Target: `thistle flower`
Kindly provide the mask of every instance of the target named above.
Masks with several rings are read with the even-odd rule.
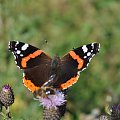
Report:
[[[56,90],[55,89],[55,94],[50,95],[52,94],[47,95],[47,97],[43,97],[39,96],[39,97],[37,96],[41,106],[43,106],[43,119],[46,120],[60,120],[61,118],[64,114],[65,113],[67,100],[66,99],[66,93],[64,91]]]
[[[111,120],[120,120],[120,105],[115,105],[111,107]]]
[[[0,93],[0,100],[1,102],[6,108],[14,103],[14,95],[12,89],[9,85],[4,85],[1,90]]]
[[[65,97],[65,95],[60,91],[55,91],[57,92],[53,95],[48,95],[48,97],[46,98],[40,97],[39,99],[40,105],[41,105],[46,108],[48,109],[52,108],[56,108],[57,106],[61,106],[62,105],[66,102]]]

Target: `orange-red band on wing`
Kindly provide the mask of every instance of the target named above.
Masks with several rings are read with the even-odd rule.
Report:
[[[77,60],[78,64],[78,69],[81,69],[83,66],[84,62],[85,61],[78,56],[80,55],[77,55],[74,51],[70,51],[69,53],[71,57],[75,60]]]
[[[23,58],[22,57],[21,65],[23,68],[27,67],[27,62],[32,58],[34,58],[41,54],[43,51],[42,50],[38,50],[28,56]]]
[[[23,84],[32,92],[33,92],[39,89],[40,87],[35,86],[31,81],[32,80],[26,80],[24,76],[23,80]]]
[[[76,83],[79,77],[78,75],[70,79],[65,83],[61,84],[60,88],[63,90],[64,89],[66,89],[73,85],[75,83]]]

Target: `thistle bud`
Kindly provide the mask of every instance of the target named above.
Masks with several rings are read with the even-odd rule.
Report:
[[[49,108],[42,108],[44,109],[43,112],[43,120],[60,120],[63,115],[64,115],[66,108],[66,103],[65,101],[64,105],[62,105],[57,107],[53,107],[48,109]]]
[[[8,107],[14,103],[14,94],[12,88],[8,85],[4,85],[1,90],[0,93],[0,100],[3,105],[7,108]]]

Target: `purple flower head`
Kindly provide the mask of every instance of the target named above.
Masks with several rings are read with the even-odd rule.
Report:
[[[10,91],[11,89],[12,88],[8,85],[4,85],[2,88],[3,91],[6,92]]]
[[[40,105],[41,105],[46,108],[48,109],[53,108],[57,108],[57,106],[61,106],[62,105],[66,102],[65,97],[65,95],[60,91],[58,89],[54,95],[48,95],[47,97],[43,98],[44,97],[39,97],[39,99]]]
[[[112,111],[120,112],[120,105],[115,105],[113,106],[112,107]]]

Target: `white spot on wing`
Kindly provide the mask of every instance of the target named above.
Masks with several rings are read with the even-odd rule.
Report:
[[[23,57],[23,54],[20,54],[21,57]]]
[[[19,41],[16,41],[16,45],[20,44],[19,43]]]
[[[80,76],[80,71],[77,72],[78,76]]]
[[[91,44],[92,48],[93,50],[94,48],[94,43]]]
[[[19,50],[18,49],[16,53],[19,54],[22,52]]]
[[[86,67],[82,69],[82,71],[86,69]]]
[[[25,73],[23,73],[23,77],[25,77]]]
[[[90,62],[92,58],[90,58],[89,61]]]
[[[88,51],[87,56],[90,56],[91,54],[91,52],[89,52]]]
[[[89,63],[88,62],[86,66],[88,67]]]
[[[28,44],[24,44],[21,49],[21,50],[25,51],[28,47],[29,45]]]
[[[100,44],[99,42],[98,52],[100,49]]]
[[[10,42],[9,40],[8,47],[9,49],[10,47]]]
[[[93,52],[93,50],[90,51]]]
[[[20,66],[17,65],[17,66],[20,70]]]
[[[14,52],[12,52],[13,55],[16,60],[16,56]]]
[[[17,61],[14,62],[17,64]]]
[[[84,46],[83,44],[82,48],[84,53],[85,53],[89,50],[88,49],[85,44]]]
[[[91,56],[94,57],[96,55],[94,54]]]

